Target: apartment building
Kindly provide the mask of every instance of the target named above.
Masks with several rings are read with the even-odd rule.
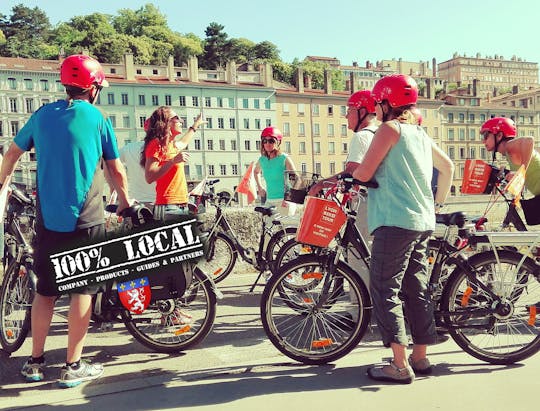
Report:
[[[449,83],[456,83],[459,85],[471,84],[475,79],[480,81],[478,93],[483,99],[508,91],[517,86],[522,89],[537,88],[539,80],[538,63],[524,61],[520,57],[513,56],[509,60],[500,55],[482,57],[478,52],[475,57],[469,57],[455,53],[451,59],[438,64],[438,75]]]
[[[103,90],[97,104],[111,119],[120,147],[130,142],[144,138],[143,124],[146,118],[160,105],[171,105],[184,120],[187,128],[201,111],[207,120],[207,125],[199,130],[189,147],[191,158],[186,167],[187,180],[198,181],[206,176],[220,179],[219,190],[232,193],[250,162],[258,159],[260,147],[260,132],[264,127],[276,123],[275,110],[275,97],[270,66],[262,65],[258,71],[238,71],[235,64],[231,63],[223,70],[199,70],[195,57],[184,67],[173,67],[172,58],[164,66],[141,66],[134,64],[132,55],[126,55],[122,64],[103,64],[106,76],[111,86]],[[13,138],[34,111],[42,105],[65,97],[64,89],[59,80],[60,60],[49,61],[0,57],[0,149],[5,150]],[[34,186],[36,174],[34,152],[24,154],[14,176],[14,181]]]

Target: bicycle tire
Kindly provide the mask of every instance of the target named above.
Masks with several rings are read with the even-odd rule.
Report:
[[[31,306],[34,296],[34,292],[31,285],[30,274],[25,266],[13,260],[12,260],[8,267],[3,280],[0,292],[0,343],[4,351],[11,354],[19,349],[25,341],[31,326]]]
[[[475,277],[490,288],[499,297],[503,298],[504,305],[499,304],[487,293],[470,281],[464,271],[458,267],[451,275],[444,288],[441,303],[444,323],[455,342],[466,352],[476,358],[493,364],[506,365],[521,361],[537,353],[540,349],[540,322],[535,311],[540,310],[540,276],[538,266],[528,256],[524,261],[520,271],[516,273],[516,268],[523,258],[522,254],[506,250],[498,250],[497,257],[493,251],[482,252],[469,258],[469,262],[476,270]]]
[[[268,282],[261,296],[260,311],[264,331],[272,343],[281,353],[294,360],[307,364],[324,364],[341,358],[354,349],[365,334],[371,315],[371,301],[365,285],[353,270],[341,261],[329,271],[328,256],[304,255],[285,264]],[[295,272],[302,273],[306,276],[319,277],[316,287],[306,291],[301,291],[279,286],[285,281],[287,276]],[[287,293],[286,299],[281,295],[280,288]],[[327,294],[325,298],[323,291],[326,287]],[[287,299],[294,301],[293,305]]]
[[[171,353],[183,351],[200,343],[210,332],[214,324],[216,313],[216,295],[211,281],[200,269],[196,268],[193,271],[193,279],[189,289],[185,291],[191,298],[182,298],[163,300],[152,303],[142,314],[138,315],[133,314],[126,310],[122,311],[122,319],[127,329],[134,338],[143,345],[157,352],[164,353]],[[175,319],[190,317],[190,323],[175,324]]]
[[[265,250],[265,258],[268,263],[270,268],[272,272],[276,269],[275,262],[280,250],[287,241],[296,237],[297,227],[289,226],[275,232],[269,240]]]
[[[233,270],[237,260],[238,252],[232,239],[225,234],[220,232],[213,235],[208,241],[207,250],[204,257],[199,261],[198,265],[202,271],[209,274],[215,283],[218,283],[224,280]]]

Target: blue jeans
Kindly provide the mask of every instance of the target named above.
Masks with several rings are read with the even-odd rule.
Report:
[[[374,233],[370,271],[370,289],[373,302],[374,312],[383,343],[388,346],[392,343],[408,346],[408,341],[404,317],[405,312],[414,344],[428,344],[436,342],[436,333],[432,302],[428,291],[427,244],[431,232],[418,232],[395,227],[379,227]]]
[[[174,220],[176,217],[189,214],[189,209],[187,205],[168,204],[164,205],[155,205],[153,213],[154,213],[154,218],[157,220],[167,221]]]

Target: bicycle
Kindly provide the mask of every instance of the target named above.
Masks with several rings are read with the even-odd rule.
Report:
[[[285,241],[295,236],[297,227],[284,224],[281,216],[275,212],[275,207],[255,206],[254,211],[260,214],[261,227],[257,249],[242,244],[228,220],[224,210],[225,206],[221,200],[212,192],[212,186],[217,183],[219,179],[207,181],[205,191],[202,196],[205,202],[214,206],[216,211],[216,215],[207,238],[207,249],[204,257],[200,261],[198,266],[205,272],[209,273],[216,284],[223,281],[234,269],[238,256],[259,271],[258,276],[250,289],[251,293],[263,274],[274,270],[273,262],[278,251]]]
[[[540,299],[540,270],[531,258],[517,252],[500,249],[504,244],[535,244],[540,238],[536,233],[507,233],[491,232],[475,233],[474,228],[466,227],[463,212],[437,216],[439,223],[457,226],[460,241],[453,244],[446,238],[440,256],[434,261],[429,280],[431,294],[441,292],[435,315],[436,321],[447,329],[453,339],[464,351],[478,359],[495,364],[510,364],[532,356],[540,349],[539,321],[536,316]],[[357,251],[365,265],[369,268],[370,252],[354,223],[354,213],[349,213],[337,239],[337,247],[321,249],[318,255],[302,255],[286,263],[270,280],[261,296],[260,313],[265,332],[275,347],[290,358],[308,364],[323,364],[341,358],[355,348],[366,332],[371,316],[371,300],[365,284],[358,274],[342,258],[350,244]],[[280,286],[290,274],[313,280],[311,287],[293,289]],[[455,267],[439,292],[443,269],[449,265]],[[470,255],[470,246],[491,245],[491,250]]]
[[[7,213],[5,222],[4,245],[4,265],[6,269],[0,290],[0,343],[5,352],[11,353],[19,349],[25,340],[30,328],[30,311],[36,287],[37,279],[33,271],[33,251],[31,243],[34,234],[35,206],[33,199],[11,184],[7,208]]]
[[[104,331],[112,329],[114,323],[122,322],[130,334],[143,345],[157,352],[166,353],[178,352],[189,348],[201,342],[212,329],[216,313],[216,291],[212,281],[198,268],[193,263],[183,264],[186,277],[192,279],[183,295],[170,294],[167,298],[152,300],[144,312],[137,314],[130,313],[121,303],[116,287],[116,282],[108,281],[92,299],[92,320],[99,330]],[[0,342],[5,352],[11,353],[19,349],[26,337],[30,328],[30,317],[32,296],[35,292],[35,282],[30,280],[33,276],[33,260],[31,247],[18,247],[18,256],[22,256],[12,262],[2,284],[2,291],[0,297],[0,322],[1,326]],[[128,217],[124,214],[121,230],[125,230],[130,224]],[[108,206],[107,212],[116,212],[116,206]],[[183,320],[189,318],[189,323]]]

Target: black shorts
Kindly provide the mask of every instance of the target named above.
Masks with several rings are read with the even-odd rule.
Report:
[[[83,229],[78,229],[72,232],[58,232],[49,230],[41,226],[36,227],[36,235],[33,242],[34,252],[34,270],[38,279],[37,286],[37,291],[40,295],[47,296],[55,296],[60,294],[57,290],[55,279],[55,273],[54,268],[50,260],[50,255],[73,248],[76,248],[82,245],[96,243],[102,241],[105,236],[105,225],[101,224]],[[76,294],[95,294],[98,290],[100,286],[91,286],[77,290]]]

